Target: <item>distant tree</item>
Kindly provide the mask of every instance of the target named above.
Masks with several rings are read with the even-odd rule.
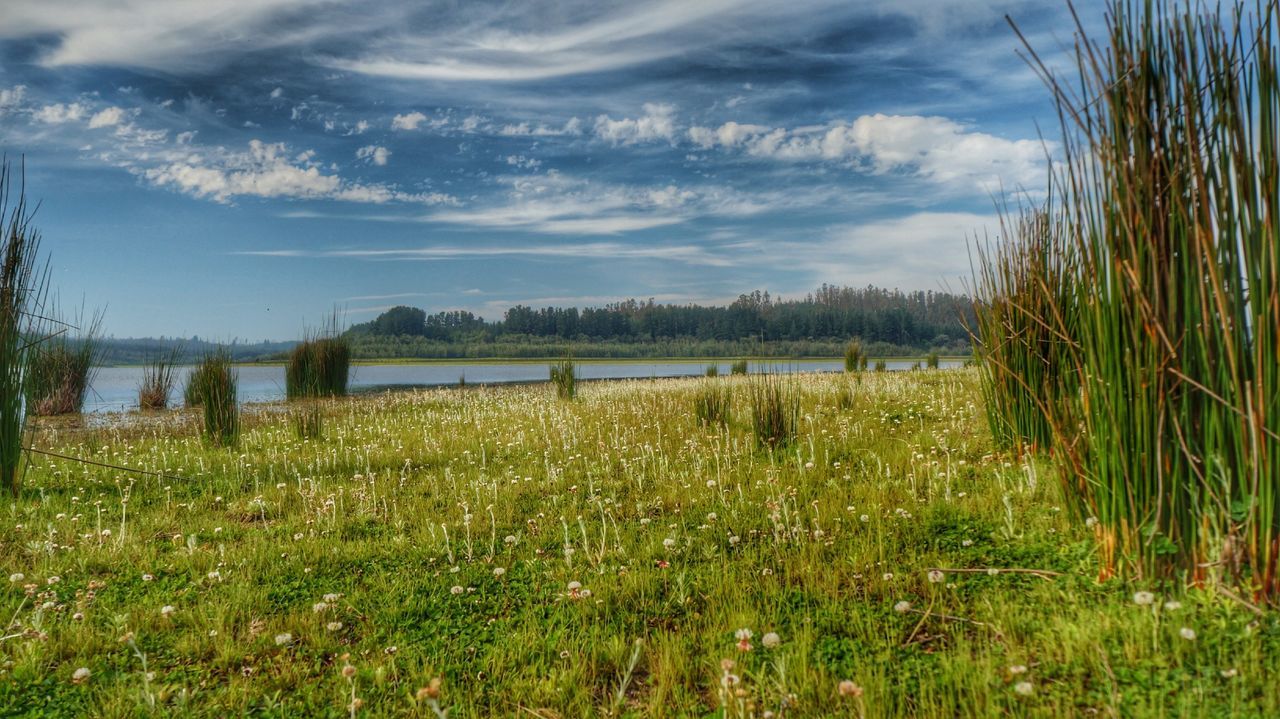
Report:
[[[426,314],[424,310],[406,306],[396,306],[380,314],[373,322],[373,333],[385,336],[422,336],[426,330]]]

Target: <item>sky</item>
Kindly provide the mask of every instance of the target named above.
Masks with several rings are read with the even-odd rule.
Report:
[[[1058,129],[1050,95],[1022,58],[1006,13],[1052,65],[1074,41],[1067,5],[1049,0],[571,0],[389,2],[382,0],[5,0],[0,5],[0,152],[25,162],[25,180],[61,304],[105,309],[104,330],[113,336],[171,336],[250,340],[295,338],[337,308],[353,324],[400,303],[435,312],[462,308],[495,320],[511,305],[595,306],[628,298],[720,304],[756,289],[798,298],[823,284],[963,291],[971,240],[998,235],[997,201],[1032,201],[1043,188]]]

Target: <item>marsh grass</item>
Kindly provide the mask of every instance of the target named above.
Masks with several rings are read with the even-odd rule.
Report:
[[[883,372],[887,371],[887,364],[885,360],[876,360],[874,364],[874,372]]]
[[[757,446],[773,450],[785,448],[795,440],[799,416],[800,390],[795,378],[781,373],[765,371],[754,376],[749,383],[749,400],[753,433]]]
[[[25,394],[27,373],[36,346],[45,331],[41,317],[48,273],[37,265],[40,236],[31,223],[33,212],[27,206],[21,177],[15,190],[11,166],[6,160],[0,162],[0,293],[0,483],[16,496],[21,486],[26,418]]]
[[[140,409],[157,411],[167,409],[170,397],[177,380],[177,370],[183,351],[182,346],[174,346],[169,352],[152,357],[143,368],[143,375],[138,393]]]
[[[318,399],[303,404],[303,406],[290,409],[290,417],[295,435],[298,439],[319,439],[323,437],[324,427],[324,407]]]
[[[576,365],[569,357],[550,366],[549,373],[550,381],[555,387],[557,395],[560,399],[571,400],[575,398],[577,392],[576,381]]]
[[[238,443],[240,432],[240,414],[237,393],[238,382],[229,352],[225,350],[218,350],[205,355],[200,364],[193,370],[188,386],[188,393],[197,401],[203,412],[203,432],[206,439],[216,447],[233,447]]]
[[[732,362],[730,366],[730,375],[744,375],[748,374],[748,361],[745,359],[740,359]]]
[[[925,367],[928,369],[939,369],[940,358],[938,352],[931,352],[926,355],[925,362]]]
[[[1077,316],[1076,327],[1063,331],[1079,391],[1067,394],[1051,412],[1055,451],[1076,511],[1096,519],[1105,575],[1118,572],[1133,577],[1180,577],[1195,583],[1222,579],[1266,600],[1280,597],[1280,281],[1280,180],[1280,87],[1277,80],[1276,33],[1280,12],[1275,2],[1212,8],[1116,0],[1109,4],[1108,46],[1077,43],[1075,85],[1064,85],[1031,51],[1031,60],[1055,94],[1062,126],[1064,163],[1056,184],[1065,231],[1053,236],[1052,255],[1072,259],[1068,292],[1048,293],[1051,316]]]
[[[709,377],[718,377],[720,373],[719,372],[719,366],[716,364],[710,364],[705,369],[704,376]]]

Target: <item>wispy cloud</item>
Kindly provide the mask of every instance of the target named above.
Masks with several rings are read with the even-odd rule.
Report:
[[[514,257],[568,259],[648,259],[667,260],[696,265],[725,266],[732,264],[726,257],[707,248],[695,245],[635,245],[613,242],[591,242],[585,243],[540,244],[493,246],[458,246],[446,245],[418,248],[383,248],[328,250],[249,250],[232,253],[237,255],[290,258],[327,258],[396,261],[438,261]]]

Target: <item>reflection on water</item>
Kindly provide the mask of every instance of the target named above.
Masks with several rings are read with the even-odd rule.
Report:
[[[361,365],[352,367],[350,387],[353,392],[385,388],[454,385],[463,377],[468,384],[483,384],[546,381],[549,363],[515,362]],[[105,367],[98,370],[86,398],[85,412],[124,411],[137,408],[137,391],[142,379],[143,367]],[[653,378],[703,375],[713,361],[684,361],[620,362],[582,362],[578,364],[579,378],[586,379]],[[238,366],[239,397],[242,402],[264,402],[283,400],[285,393],[285,368],[280,366]],[[843,366],[841,359],[763,362],[750,363],[751,373],[770,368],[775,371],[841,371]],[[181,389],[190,371],[188,366],[177,371],[177,382],[170,402],[181,402]],[[907,370],[916,363],[913,359],[887,362],[888,370]],[[729,362],[719,362],[718,367],[721,374],[729,374]],[[943,360],[942,367],[958,367],[961,362]]]

